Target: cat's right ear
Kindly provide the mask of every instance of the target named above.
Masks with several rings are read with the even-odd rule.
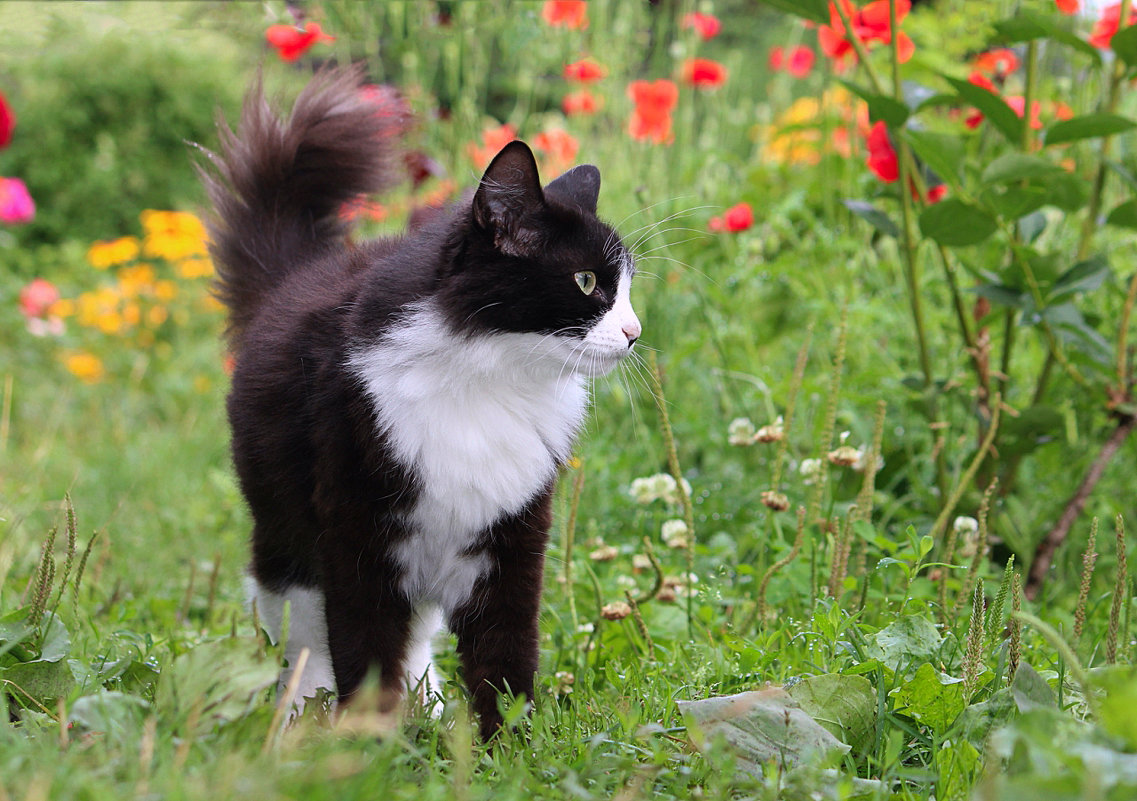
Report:
[[[526,216],[545,205],[536,163],[532,151],[524,142],[515,139],[501,150],[486,169],[473,199],[472,208],[475,223],[482,229],[493,236],[495,247],[507,255],[522,256],[536,244],[537,232],[524,226]]]

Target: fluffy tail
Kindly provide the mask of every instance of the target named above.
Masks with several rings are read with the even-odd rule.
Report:
[[[230,312],[228,335],[233,349],[238,351],[242,336],[264,297],[291,272],[299,269],[330,246],[342,244],[352,225],[340,215],[343,205],[361,195],[379,192],[397,182],[394,154],[397,136],[406,120],[395,104],[379,105],[360,94],[360,70],[344,69],[320,72],[300,94],[286,122],[267,104],[259,77],[246,98],[237,132],[219,122],[220,154],[206,153],[213,167],[199,170],[215,212],[208,223],[211,240],[210,251],[218,274],[216,293]]]

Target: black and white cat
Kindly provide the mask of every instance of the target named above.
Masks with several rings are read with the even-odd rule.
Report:
[[[577,166],[542,188],[532,153],[523,142],[511,142],[492,160],[472,197],[406,235],[352,246],[340,211],[345,201],[388,187],[394,140],[391,119],[358,93],[358,71],[320,73],[303,92],[285,123],[270,109],[259,86],[250,93],[236,134],[223,127],[221,152],[203,175],[214,209],[210,229],[220,297],[230,309],[229,337],[236,361],[228,407],[236,472],[254,518],[250,583],[263,620],[279,628],[285,602],[292,604],[286,657],[292,666],[304,646],[312,653],[299,693],[310,698],[323,686],[349,701],[368,671],[379,670],[382,708],[395,708],[407,688],[425,679],[435,688],[430,640],[444,623],[455,633],[465,679],[485,738],[501,727],[496,694],[506,690],[531,698],[538,661],[538,612],[554,482],[587,412],[589,378],[609,372],[630,352],[642,329],[628,298],[635,263],[616,232],[595,216],[601,175],[590,165]]]

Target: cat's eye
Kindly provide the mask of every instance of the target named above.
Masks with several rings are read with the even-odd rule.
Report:
[[[595,273],[591,271],[582,271],[574,274],[574,279],[583,293],[587,295],[591,295],[597,287],[597,278]]]

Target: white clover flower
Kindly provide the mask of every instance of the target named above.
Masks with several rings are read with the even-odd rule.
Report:
[[[638,553],[633,555],[632,562],[633,571],[637,573],[643,572],[652,569],[652,564],[650,559],[647,555]]]
[[[646,505],[658,500],[662,500],[666,503],[674,505],[679,503],[678,485],[673,477],[666,473],[660,473],[652,476],[634,479],[628,492],[637,503]],[[691,486],[684,478],[681,485],[689,498],[691,495]]]
[[[661,527],[661,538],[665,541],[675,537],[685,537],[689,531],[685,521],[678,519],[672,519],[664,522]]]
[[[799,472],[804,480],[804,484],[809,485],[816,483],[822,469],[822,464],[820,459],[814,458],[808,458],[801,461],[799,468]]]
[[[755,425],[749,418],[741,417],[731,421],[728,427],[728,444],[735,446],[747,446],[753,444],[756,433]]]
[[[953,529],[956,533],[965,535],[969,533],[978,533],[978,522],[975,518],[968,516],[957,516],[953,522]]]
[[[770,443],[780,441],[785,437],[783,417],[779,415],[774,422],[763,426],[755,433],[754,440],[761,443]]]

